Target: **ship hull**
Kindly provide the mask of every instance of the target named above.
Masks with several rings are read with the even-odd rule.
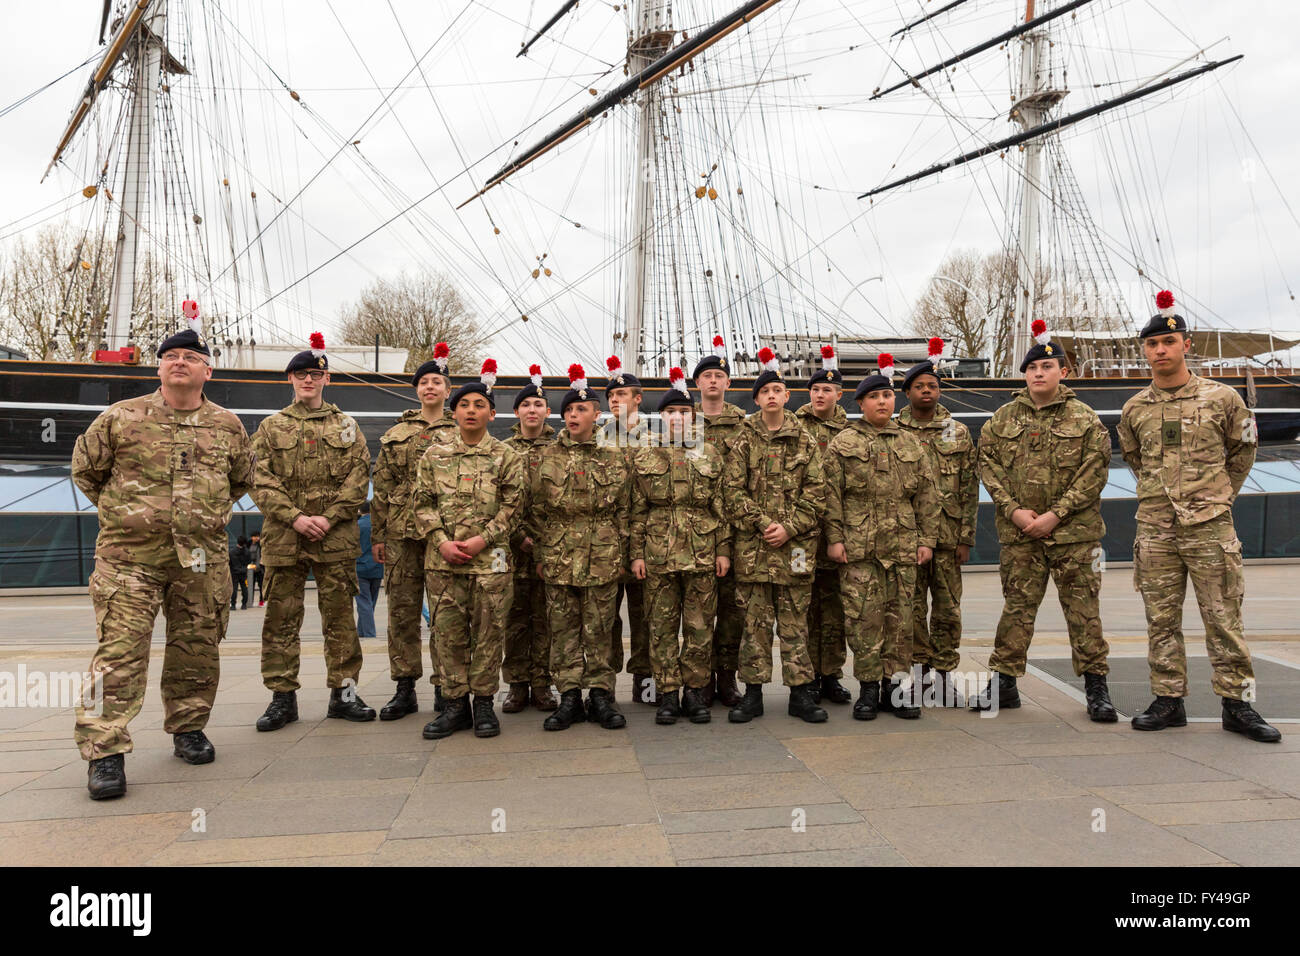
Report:
[[[76,439],[102,410],[115,402],[151,393],[157,386],[156,368],[0,360],[0,462],[67,463]],[[379,437],[403,411],[419,405],[410,381],[383,373],[334,373],[325,398],[355,417],[370,443],[372,454],[377,454]],[[292,401],[291,389],[284,377],[267,371],[218,370],[204,389],[209,399],[238,414],[251,435],[262,419]],[[1300,433],[1300,384],[1262,376],[1255,379],[1256,411],[1261,442],[1293,442]],[[1023,385],[1019,380],[967,378],[945,381],[942,402],[977,435],[984,422]],[[1143,378],[1070,380],[1069,384],[1080,399],[1095,409],[1113,433],[1124,402],[1148,383]],[[529,382],[525,377],[502,377],[496,386],[498,415],[492,431],[506,434],[515,420],[510,411],[515,391]],[[753,409],[748,380],[735,379],[727,400],[748,410]],[[643,378],[646,411],[654,409],[668,382]],[[558,379],[544,383],[552,408],[556,410],[568,385]],[[1214,376],[1246,397],[1246,382],[1242,376]],[[792,387],[791,409],[807,402],[806,390]],[[847,392],[843,404],[852,413],[857,412]],[[453,386],[471,379],[453,376]]]

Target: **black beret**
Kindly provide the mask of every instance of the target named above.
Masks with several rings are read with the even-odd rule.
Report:
[[[854,400],[860,400],[870,392],[882,389],[893,390],[892,378],[876,373],[863,379],[857,387],[854,394]]]
[[[286,367],[286,374],[299,370],[314,369],[328,371],[328,364],[327,357],[323,354],[318,357],[309,348],[294,355]]]
[[[1168,315],[1158,314],[1153,316],[1143,328],[1139,335],[1140,340],[1148,337],[1176,332],[1188,332],[1188,328],[1184,317],[1178,314]]]
[[[157,350],[157,356],[161,357],[166,351],[179,348],[193,351],[211,358],[211,351],[205,339],[194,330],[188,328],[170,336],[162,341]]]
[[[927,360],[909,369],[904,378],[902,386],[903,391],[906,392],[911,386],[915,379],[923,375],[930,375],[934,377],[938,380],[939,376],[932,361]]]
[[[449,408],[454,411],[459,401],[471,394],[477,393],[486,396],[490,406],[495,407],[494,397],[491,389],[483,381],[471,381],[459,387],[452,395],[449,402]]]
[[[1065,365],[1066,355],[1064,349],[1056,342],[1050,341],[1045,344],[1035,344],[1027,352],[1020,366],[1020,373],[1024,373],[1030,363],[1041,359],[1052,358],[1059,360],[1060,364]]]

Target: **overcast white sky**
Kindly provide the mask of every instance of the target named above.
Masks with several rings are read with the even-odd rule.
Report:
[[[561,5],[559,0],[202,0],[171,0],[172,26],[194,75],[174,81],[173,106],[186,135],[248,145],[225,156],[192,142],[184,162],[210,226],[222,220],[215,184],[229,177],[236,207],[256,188],[262,225],[301,190],[263,244],[273,305],[261,311],[286,341],[331,324],[340,307],[373,277],[428,264],[445,270],[460,284],[485,326],[500,331],[492,348],[510,366],[539,356],[556,371],[573,356],[592,363],[608,353],[621,287],[615,259],[626,225],[630,109],[596,122],[543,162],[459,213],[452,208],[473,193],[465,164],[478,184],[503,161],[513,140],[531,141],[620,81],[627,24],[618,4],[590,0],[528,59],[514,58],[522,38]],[[714,156],[727,221],[748,221],[772,256],[750,266],[774,288],[768,308],[788,309],[821,334],[897,330],[943,255],[958,248],[997,249],[1003,230],[1010,157],[991,158],[897,193],[873,207],[855,198],[862,190],[968,150],[981,139],[1010,135],[1007,53],[995,50],[959,68],[938,86],[944,108],[909,90],[874,105],[863,101],[872,89],[1013,26],[1024,0],[972,0],[938,29],[890,42],[895,27],[940,3],[911,0],[784,0],[751,27],[722,42],[708,66],[709,86],[761,76],[783,81],[715,98],[731,118],[690,127],[683,137],[682,184]],[[1293,55],[1300,8],[1284,2],[1228,5],[1210,0],[1095,0],[1066,23],[1057,55],[1069,71],[1068,112],[1122,91],[1208,46],[1212,59],[1244,53],[1244,61],[1064,137],[1078,180],[1135,315],[1150,314],[1150,292],[1169,284],[1199,321],[1278,331],[1300,330],[1289,282],[1300,282],[1300,133],[1295,122],[1300,60]],[[95,133],[75,143],[68,164],[37,185],[89,71],[87,65],[0,119],[0,237],[41,221],[81,188],[100,161]],[[5,31],[0,36],[0,109],[96,53],[99,0],[3,1]],[[740,0],[676,0],[674,26],[693,31]],[[332,263],[321,265],[421,196],[433,196]],[[271,69],[301,94],[309,114],[273,84]],[[248,208],[236,209],[235,245],[251,234]],[[529,274],[543,252],[555,274],[534,281]],[[436,43],[420,74],[409,76],[414,57]],[[326,163],[357,129],[361,145]],[[78,204],[69,215],[84,225],[94,204]],[[267,297],[260,277],[243,295]],[[207,126],[185,126],[187,108]]]

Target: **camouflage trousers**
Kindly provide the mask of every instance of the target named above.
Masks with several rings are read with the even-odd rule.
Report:
[[[717,609],[712,641],[712,666],[713,670],[736,671],[738,667],[739,648],[744,627],[744,615],[736,600],[736,578],[734,573],[729,571],[727,575],[717,580]]]
[[[821,676],[841,677],[846,658],[845,616],[841,595],[839,565],[828,569],[818,568],[815,573],[809,612],[808,652],[816,675]]]
[[[910,672],[912,660],[913,600],[916,587],[916,566],[893,563],[887,567],[873,557],[841,566],[841,587],[848,643],[854,655],[853,673],[856,680],[870,682]]]
[[[617,581],[588,587],[545,584],[547,615],[551,637],[550,670],[556,686],[561,693],[569,690],[595,687],[614,693],[616,676],[610,661],[610,637],[617,614]]]
[[[939,671],[951,671],[958,665],[960,656],[962,577],[955,549],[934,549],[932,560],[918,566],[913,609],[912,662],[930,666]]]
[[[508,616],[504,639],[504,658],[502,668],[502,679],[508,684],[529,684],[535,689],[549,689],[551,683],[550,662],[551,641],[547,616],[544,584],[540,579],[516,576],[514,580],[514,595]]]
[[[1036,615],[1044,597],[1049,574],[1055,585],[1068,631],[1075,674],[1108,674],[1108,645],[1104,639],[1099,615],[1100,561],[1102,554],[1099,542],[1045,544],[1037,541],[1001,545],[1000,569],[1004,606],[997,628],[994,649],[988,661],[990,669],[1009,676],[1019,677],[1025,674],[1028,649],[1032,639]]]
[[[650,655],[656,690],[661,693],[673,692],[683,687],[702,688],[710,682],[712,657],[712,622],[716,612],[717,578],[713,570],[650,573],[644,581],[650,637]]]
[[[639,580],[619,581],[617,586],[616,609],[621,606],[626,594],[627,612],[631,634],[631,653],[627,660],[627,673],[645,675],[651,672],[649,649],[649,632],[647,620],[644,582]],[[614,618],[610,650],[610,665],[616,675],[622,669],[624,658],[622,617],[617,612]]]
[[[357,680],[361,671],[362,653],[354,618],[353,600],[358,590],[354,560],[320,563],[304,558],[294,565],[267,566],[265,578],[267,605],[262,634],[261,671],[265,687],[273,691],[294,691],[299,690],[300,632],[304,617],[304,591],[309,570],[314,575],[317,586],[317,602],[322,621],[328,688],[342,688],[347,679]]]
[[[402,539],[386,545],[385,582],[388,598],[388,651],[391,679],[420,678],[422,674],[421,626],[425,593],[425,540]],[[429,634],[429,651],[431,662],[431,684],[438,685],[442,682],[435,636],[431,627]]]
[[[744,629],[739,651],[739,676],[745,684],[764,684],[772,680],[772,646],[774,634],[779,639],[783,682],[787,687],[800,686],[813,682],[814,673],[808,650],[808,609],[812,592],[812,583],[811,579],[793,585],[782,585],[765,582],[737,582],[736,605],[744,613]]]
[[[1213,670],[1213,690],[1224,698],[1253,700],[1255,689],[1251,658],[1244,634],[1241,609],[1245,589],[1240,544],[1229,512],[1201,524],[1164,529],[1139,524],[1134,549],[1134,585],[1142,593],[1148,625],[1151,691],[1158,696],[1184,697],[1188,695],[1184,638],[1181,626],[1187,579],[1190,575],[1205,630],[1207,651]]]
[[[513,576],[509,573],[469,574],[427,570],[426,579],[433,632],[442,673],[443,697],[457,698],[471,692],[476,696],[491,697],[498,691],[503,652],[503,640],[513,592]]]
[[[225,559],[207,564],[204,573],[182,568],[175,559],[167,566],[149,566],[98,558],[90,579],[89,588],[95,613],[98,644],[89,669],[99,685],[98,699],[90,711],[77,707],[74,739],[83,758],[89,760],[133,750],[128,724],[139,712],[144,700],[151,641],[155,618],[161,608],[166,622],[166,643],[160,684],[164,710],[164,731],[173,734],[204,729],[218,689],[220,666],[218,645],[225,635],[229,614],[230,571]]]

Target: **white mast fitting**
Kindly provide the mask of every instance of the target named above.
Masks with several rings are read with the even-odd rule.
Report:
[[[104,338],[109,349],[117,349],[127,345],[134,308],[135,278],[142,224],[147,221],[150,169],[150,152],[157,100],[166,54],[164,43],[166,20],[166,0],[155,0],[142,18],[137,35],[132,40],[132,98],[128,128],[128,141],[121,198],[121,212],[115,252],[114,272]]]
[[[654,253],[655,198],[657,167],[658,118],[661,108],[661,96],[658,84],[651,84],[640,91],[637,129],[638,151],[634,170],[633,195],[630,224],[629,254],[625,261],[625,302],[626,318],[622,348],[623,367],[638,376],[646,372],[643,360],[642,340]],[[647,67],[667,51],[674,37],[668,0],[637,0],[628,52],[628,69],[631,76]]]

